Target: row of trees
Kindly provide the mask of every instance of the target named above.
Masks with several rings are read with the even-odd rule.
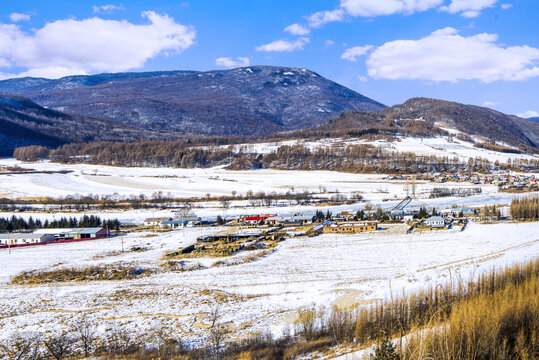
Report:
[[[118,219],[101,220],[100,217],[92,215],[85,215],[79,219],[72,217],[68,218],[64,217],[52,221],[46,220],[43,222],[39,219],[34,220],[31,216],[27,221],[21,217],[12,216],[10,219],[0,218],[0,232],[5,232],[40,229],[45,228],[75,228],[98,227],[106,227],[111,230],[119,230],[120,226],[120,223]]]
[[[481,187],[473,188],[469,189],[463,188],[452,188],[438,187],[432,189],[429,198],[449,197],[453,196],[466,197],[478,194],[480,194],[482,191]]]
[[[460,172],[464,171],[481,172],[490,172],[492,165],[488,160],[479,158],[470,160],[466,162],[461,161],[456,157],[441,157],[430,155],[418,155],[411,153],[387,151],[371,145],[363,144],[359,145],[349,145],[345,147],[336,146],[320,148],[313,151],[303,145],[283,146],[279,147],[275,153],[268,154],[263,157],[262,164],[266,168],[309,170],[330,170],[360,173],[415,173],[438,172]]]
[[[539,160],[518,159],[502,164],[498,162],[493,163],[483,158],[470,158],[467,162],[461,161],[456,157],[441,157],[391,151],[365,144],[358,145],[322,147],[314,151],[302,145],[284,146],[279,147],[276,152],[263,155],[250,152],[242,147],[228,147],[209,145],[195,145],[188,141],[143,141],[134,143],[114,142],[99,142],[84,144],[67,144],[53,151],[39,146],[17,148],[14,153],[16,158],[22,160],[34,160],[47,157],[54,161],[66,163],[77,162],[123,166],[160,166],[189,168],[228,165],[229,169],[238,170],[263,167],[268,168],[314,170],[331,170],[361,173],[377,172],[386,173],[460,172],[467,171],[488,173],[493,169],[508,169],[531,170],[539,168]],[[428,122],[405,123],[413,131],[421,132]],[[360,130],[367,135],[372,135],[372,131]]]
[[[539,196],[534,196],[530,197],[519,198],[513,199],[510,206],[510,211],[513,218],[519,220],[539,220]]]

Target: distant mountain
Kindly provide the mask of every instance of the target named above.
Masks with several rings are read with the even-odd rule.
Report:
[[[202,72],[183,71],[140,73],[105,74],[88,76],[72,76],[56,80],[28,78],[0,81],[0,92],[25,96],[39,104],[59,111],[115,121],[137,127],[159,131],[170,131],[191,134],[224,135],[262,135],[280,131],[312,127],[325,123],[345,111],[356,110],[378,112],[386,107],[377,102],[306,69],[266,66],[252,66],[238,69]]]
[[[517,146],[523,145],[539,147],[539,123],[526,119],[504,114],[487,108],[428,98],[412,98],[402,104],[389,107],[376,114],[361,112],[347,112],[319,128],[323,130],[361,129],[376,128],[389,118],[396,120],[424,120],[440,126],[448,126],[470,135],[475,135]]]
[[[85,142],[101,140],[116,141],[131,141],[145,139],[173,138],[172,136],[144,130],[106,120],[77,115],[71,115],[41,107],[30,100],[22,97],[6,96],[0,96],[0,156],[11,156],[15,147],[30,145],[41,145],[51,147],[56,147],[69,142]]]
[[[528,120],[535,121],[535,122],[539,122],[539,117],[530,117],[532,118],[528,118]]]
[[[481,136],[494,140],[506,142],[513,145],[525,145],[539,147],[539,124],[515,116],[507,115],[491,109],[472,105],[466,105],[454,102],[425,98],[411,98],[404,103],[384,110],[383,115],[390,114],[397,118],[421,118],[430,122],[448,125],[468,134]]]

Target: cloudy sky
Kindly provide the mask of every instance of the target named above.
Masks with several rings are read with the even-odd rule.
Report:
[[[127,0],[121,2],[33,0],[0,1],[0,79],[29,76],[54,78],[74,74],[90,74],[106,72],[164,70],[209,70],[254,65],[277,65],[307,68],[387,105],[398,104],[413,96],[425,96],[490,107],[508,113],[539,117],[539,21],[539,0],[227,0],[157,0],[149,1]]]

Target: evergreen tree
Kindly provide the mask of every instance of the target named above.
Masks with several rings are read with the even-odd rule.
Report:
[[[376,345],[374,354],[371,355],[371,360],[399,360],[400,358],[396,352],[394,346],[387,336],[385,338],[380,340],[380,342]]]

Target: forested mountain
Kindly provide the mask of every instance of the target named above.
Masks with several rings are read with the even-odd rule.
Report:
[[[472,105],[466,105],[454,102],[425,98],[412,98],[402,104],[389,107],[378,113],[354,112],[347,112],[317,129],[327,131],[358,129],[365,129],[387,127],[395,123],[399,132],[410,133],[410,129],[415,129],[417,134],[428,134],[435,135],[436,126],[440,127],[447,126],[458,130],[466,134],[479,136],[487,139],[510,144],[516,146],[522,145],[539,147],[539,123],[526,119],[504,114],[491,109]]]
[[[400,105],[397,105],[387,109],[382,113],[385,115],[391,115],[397,118],[421,118],[432,123],[446,124],[468,134],[481,136],[489,139],[506,142],[513,145],[525,145],[539,147],[539,124],[535,123],[531,121],[502,113],[488,108],[471,105],[466,105],[454,102],[425,98],[413,98]]]
[[[387,108],[381,104],[305,69],[264,66],[253,66],[237,69],[205,72],[181,71],[105,74],[86,76],[70,76],[55,80],[32,78],[12,79],[0,81],[0,92],[14,94],[0,97],[0,127],[1,155],[11,155],[14,146],[41,145],[52,147],[71,142],[159,140],[211,135],[228,136],[264,136],[270,134],[274,137],[337,136],[358,136],[380,133],[388,135],[401,134],[415,136],[448,135],[441,127],[452,127],[466,134],[480,136],[486,139],[517,146],[539,147],[539,122],[504,114],[487,108],[427,98],[413,98],[402,104]]]
[[[108,74],[89,76],[73,76],[57,80],[35,79],[13,79],[0,82],[0,92],[22,95],[43,106],[65,112],[111,120],[138,127],[161,131],[173,131],[192,134],[219,135],[262,135],[280,131],[312,127],[322,124],[346,111],[359,110],[376,112],[382,110],[385,106],[360,94],[306,69],[266,66],[253,66],[239,69],[200,72],[185,71],[171,72]]]
[[[173,138],[173,136],[135,128],[106,120],[77,115],[72,115],[57,111],[44,108],[23,97],[0,96],[0,156],[11,156],[15,147],[30,145],[41,145],[49,147],[56,147],[66,143],[75,142],[88,142],[100,140],[119,141],[131,141],[145,139]]]

